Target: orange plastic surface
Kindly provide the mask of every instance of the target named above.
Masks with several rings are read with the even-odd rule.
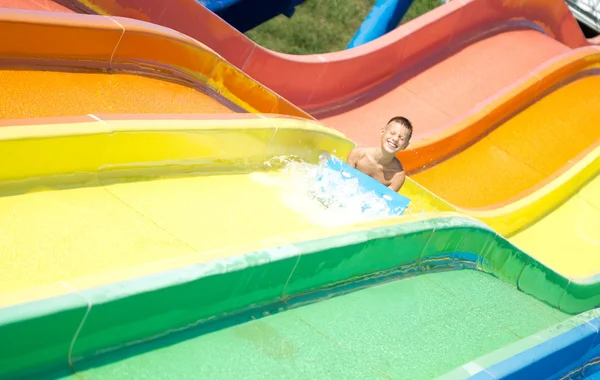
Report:
[[[0,119],[12,119],[57,116],[81,115],[101,113],[230,113],[235,112],[211,97],[188,87],[172,83],[134,75],[122,74],[109,75],[94,73],[73,73],[45,71],[12,71],[0,70],[0,81],[3,85],[0,94]]]
[[[187,111],[186,99],[182,99],[182,106],[176,105],[178,96],[184,93],[191,94],[194,89],[207,94],[221,102],[237,106],[238,110],[262,113],[282,112],[289,115],[306,118],[310,116],[274,92],[259,84],[247,75],[224,60],[215,52],[193,39],[173,30],[133,19],[92,15],[87,16],[69,13],[6,8],[0,13],[0,68],[5,78],[19,74],[7,74],[9,70],[48,70],[68,72],[105,73],[132,73],[159,79],[164,82],[165,90],[170,86],[167,82],[183,85],[180,90],[173,91],[170,100],[158,97],[153,102],[166,101],[172,105],[161,108],[150,108],[148,112],[214,112],[221,112],[224,108],[215,106],[216,102],[199,93],[195,95],[196,100],[188,100],[201,103]],[[132,91],[132,99],[136,98],[136,92],[144,92],[150,100],[153,94],[141,85],[136,90],[131,83],[128,90],[118,79],[104,78],[109,87],[128,97],[127,91]],[[80,91],[101,90],[96,83],[87,82],[91,87]],[[110,107],[107,112],[121,112]],[[130,79],[141,83],[141,79]],[[108,98],[107,102],[118,101]],[[143,112],[141,106],[137,112]]]
[[[365,45],[345,51],[318,55],[298,56],[277,53],[257,45],[193,0],[162,0],[149,2],[144,0],[71,0],[72,8],[79,11],[136,18],[172,28],[193,37],[215,50],[231,63],[293,103],[308,111],[325,124],[343,132],[357,143],[370,145],[377,143],[379,129],[392,115],[401,114],[409,117],[415,124],[414,141],[433,135],[459,122],[474,105],[487,103],[489,97],[500,91],[548,60],[575,48],[598,42],[586,40],[563,0],[525,0],[521,1],[469,0],[453,1],[430,12]]]
[[[573,81],[551,92],[517,114],[470,147],[430,169],[412,176],[412,178],[444,199],[461,208],[482,208],[507,203],[526,193],[545,180],[553,176],[570,163],[576,162],[581,153],[596,146],[600,140],[600,112],[600,94],[597,90],[600,85],[600,75],[590,75]]]
[[[504,122],[508,118],[517,113],[524,107],[534,102],[544,93],[575,76],[584,75],[600,67],[600,47],[594,46],[590,46],[571,50],[547,62],[506,88],[494,95],[489,97],[487,102],[473,107],[462,120],[433,135],[412,143],[410,149],[400,152],[399,156],[408,174],[414,174],[435,165],[468,147]]]

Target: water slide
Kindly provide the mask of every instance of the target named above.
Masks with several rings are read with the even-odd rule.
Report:
[[[557,215],[565,214],[587,222],[567,223],[573,228],[563,232],[569,241],[557,249],[539,242],[562,225],[549,216],[534,228],[527,228],[579,190],[586,195],[588,186],[594,187],[596,160],[592,158],[598,137],[595,131],[597,97],[593,94],[594,64],[587,65],[587,59],[596,60],[598,40],[586,40],[564,1],[528,1],[514,3],[480,0],[446,4],[376,40],[348,51],[309,56],[293,56],[274,52],[257,45],[204,8],[185,0],[149,5],[130,0],[112,1],[94,0],[86,3],[88,12],[126,16],[131,15],[178,30],[203,42],[248,74],[302,108],[325,125],[338,129],[358,144],[378,144],[378,130],[393,113],[407,115],[416,126],[412,149],[401,154],[402,161],[414,179],[450,203],[450,207],[482,219],[507,237],[513,237],[529,253],[545,260],[557,270],[574,264],[561,263],[561,252],[568,247],[578,247],[583,268],[594,262],[593,267],[564,273],[594,275],[600,267],[595,254],[599,242],[592,231],[599,217],[594,207],[582,217],[580,212],[559,210]],[[561,174],[572,179],[560,187],[563,194],[550,201],[533,203],[544,185]],[[561,127],[569,130],[574,126],[582,133],[568,146],[554,136]],[[538,120],[539,104],[522,113],[516,105],[533,104],[544,95],[544,120]],[[588,154],[585,173],[566,173],[575,160],[581,160]],[[566,88],[550,95],[537,93],[573,80]],[[583,91],[569,103],[563,102],[564,94]],[[527,124],[529,140],[514,131],[522,128]],[[506,145],[515,143],[517,138],[521,146],[507,151]],[[542,155],[538,148],[544,139],[549,140]],[[489,170],[488,162],[494,162],[499,171]],[[577,119],[569,116],[569,109],[576,109]],[[480,153],[486,156],[486,164],[480,163]],[[552,164],[546,162],[548,153],[553,156]],[[593,78],[576,80],[581,74]],[[554,129],[545,128],[551,122]]]
[[[256,87],[255,83],[192,39],[159,27],[149,28],[134,20],[118,19],[118,24],[108,18],[98,17],[92,20],[64,13],[26,12],[19,10],[3,10],[1,17],[3,35],[20,35],[19,39],[2,39],[2,87],[0,119],[3,136],[2,190],[11,196],[2,198],[2,250],[5,257],[2,267],[2,291],[6,292],[55,282],[67,276],[78,277],[147,260],[155,260],[221,247],[222,236],[220,218],[231,228],[242,230],[228,239],[234,245],[258,241],[269,236],[273,228],[262,222],[242,228],[257,210],[286,231],[301,231],[304,223],[298,218],[286,219],[277,203],[262,206],[256,200],[273,198],[269,190],[244,174],[217,175],[262,166],[266,156],[295,153],[310,162],[317,159],[312,149],[338,150],[345,155],[353,144],[340,135],[306,119],[251,113],[253,108],[267,102],[284,115],[295,107],[268,90]],[[172,179],[161,183],[163,190],[143,180],[203,167],[214,169],[215,175],[192,179]],[[201,210],[184,218],[176,216],[174,205],[166,207],[161,200],[178,201],[181,207]],[[100,186],[129,176],[139,179],[128,191],[127,185],[115,184],[115,189]],[[169,228],[175,228],[197,242],[192,243],[182,236],[173,236]],[[65,188],[64,192],[36,192],[54,186]],[[94,247],[87,258],[77,257],[85,247]],[[308,137],[307,142],[297,149],[289,144]],[[218,212],[224,202],[230,204],[231,212]],[[122,256],[123,249],[133,248],[131,257]],[[147,196],[145,205],[132,205],[143,197]],[[152,167],[152,162],[164,162],[165,168]],[[110,245],[99,244],[107,236],[111,236]],[[68,36],[72,30],[79,32],[74,38]],[[279,214],[277,218],[268,215],[269,210]],[[195,197],[194,193],[201,190],[203,196]],[[222,192],[229,186],[234,193]],[[119,187],[131,194],[120,193]]]
[[[347,51],[307,56],[295,56],[274,52],[257,45],[204,8],[191,1],[181,0],[149,5],[135,0],[94,0],[70,7],[84,12],[136,17],[178,30],[206,44],[249,75],[300,107],[322,123],[342,132],[357,144],[378,144],[379,129],[392,114],[404,114],[412,120],[416,128],[411,149],[399,155],[412,179],[445,200],[445,204],[418,197],[413,210],[458,210],[482,220],[548,266],[571,279],[598,283],[595,276],[600,272],[599,239],[595,230],[600,221],[595,194],[597,188],[598,156],[598,98],[593,89],[597,81],[598,38],[587,40],[563,0],[513,2],[485,0],[456,1],[443,5],[376,40]],[[411,182],[403,192],[407,194],[419,186]],[[560,244],[546,238],[561,235]],[[559,136],[562,131],[568,134],[568,143]]]
[[[430,378],[447,373],[448,378],[543,372],[549,375],[582,369],[597,357],[599,319],[594,281],[575,281],[524,252],[475,219],[444,211],[453,207],[410,180],[405,190],[419,211],[405,216],[330,227],[321,225],[312,216],[286,203],[286,193],[260,175],[268,159],[293,154],[314,163],[320,151],[334,152],[343,158],[354,144],[346,136],[315,123],[305,112],[245,75],[202,44],[172,30],[125,18],[3,10],[0,14],[2,81],[2,153],[2,274],[0,339],[11,344],[0,347],[1,377],[54,378],[184,377],[206,372],[211,378],[262,377],[265,372],[298,378],[336,378],[359,374],[361,378]],[[276,167],[265,177],[287,179]],[[60,10],[59,6],[44,4],[46,10]],[[438,273],[448,269],[471,269]]]
[[[458,123],[479,106],[483,107],[497,94],[546,62],[570,51],[597,42],[587,40],[562,0],[543,1],[531,0],[520,2],[487,0],[455,1],[439,7],[374,41],[346,51],[304,56],[281,54],[259,46],[193,0],[158,1],[148,2],[140,0],[68,0],[65,4],[75,11],[135,18],[172,28],[203,43],[253,78],[309,113],[324,124],[341,131],[358,144],[372,144],[377,142],[379,128],[389,119],[391,110],[408,116],[416,124],[415,141],[434,135]]]

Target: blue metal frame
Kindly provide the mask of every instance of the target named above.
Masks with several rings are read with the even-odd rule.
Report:
[[[240,1],[241,0],[197,0],[199,3],[208,9],[213,12],[217,12],[229,7]]]
[[[348,49],[359,46],[382,36],[396,28],[412,4],[413,0],[378,0],[359,28],[350,42],[347,46]]]

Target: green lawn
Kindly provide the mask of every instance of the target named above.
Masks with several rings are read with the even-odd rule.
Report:
[[[294,54],[313,54],[344,50],[376,0],[307,0],[303,4],[297,7],[294,16],[290,19],[281,15],[247,32],[247,36],[261,45],[276,51]],[[402,22],[412,19],[440,5],[440,0],[415,0]]]

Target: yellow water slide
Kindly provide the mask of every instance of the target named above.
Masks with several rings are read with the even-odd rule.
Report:
[[[174,31],[131,20],[96,16],[6,10],[0,13],[0,87],[0,261],[0,305],[9,305],[165,269],[191,262],[202,262],[281,244],[285,240],[319,228],[303,215],[282,205],[281,190],[252,179],[250,172],[264,169],[263,163],[273,156],[292,155],[313,163],[324,150],[345,156],[354,144],[341,134],[305,118],[302,111],[247,77],[200,43]]]

